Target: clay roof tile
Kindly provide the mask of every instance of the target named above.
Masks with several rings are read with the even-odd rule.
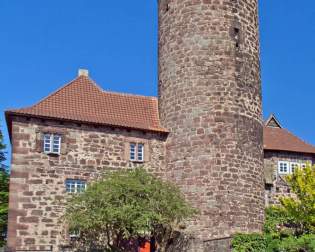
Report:
[[[115,126],[131,128],[149,131],[164,132],[169,132],[160,125],[158,109],[158,100],[154,97],[148,97],[136,95],[124,94],[104,91],[98,86],[87,76],[82,75],[77,78],[58,90],[31,107],[10,110],[6,111],[7,117],[11,115],[22,115],[49,118],[82,122]]]
[[[265,126],[264,129],[264,149],[267,150],[286,151],[290,152],[305,153],[315,154],[315,147],[305,142],[287,130],[282,128],[276,127],[271,127]]]

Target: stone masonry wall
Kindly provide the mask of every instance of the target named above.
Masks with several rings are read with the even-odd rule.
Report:
[[[267,169],[272,169],[273,177],[272,184],[266,184],[265,193],[265,202],[266,206],[279,204],[279,197],[286,196],[291,196],[292,194],[289,187],[285,181],[285,175],[279,175],[278,170],[278,161],[286,161],[300,163],[306,163],[315,164],[315,155],[310,154],[294,153],[279,151],[269,151],[265,150],[264,157],[264,164]]]
[[[98,127],[53,121],[44,121],[37,119],[14,118],[12,128],[12,142],[13,146],[10,188],[10,194],[8,244],[12,249],[31,250],[44,250],[53,247],[53,251],[60,251],[58,247],[67,243],[68,235],[60,218],[63,213],[63,208],[60,202],[66,194],[65,179],[82,179],[88,182],[99,177],[107,169],[115,170],[124,167],[134,167],[144,165],[152,172],[161,177],[164,172],[164,136],[152,133],[145,133],[138,131],[130,131],[105,127]],[[42,150],[40,135],[45,132],[62,134],[62,152],[60,156],[46,155]],[[130,142],[140,142],[145,144],[145,160],[144,164],[129,162],[129,153],[125,151]]]
[[[159,0],[159,108],[162,125],[171,131],[166,146],[166,154],[167,176],[179,185],[186,196],[200,211],[200,216],[188,224],[188,230],[203,242],[218,239],[227,238],[237,232],[259,232],[262,228],[264,217],[263,152],[262,137],[261,92],[259,58],[259,46],[257,0]]]

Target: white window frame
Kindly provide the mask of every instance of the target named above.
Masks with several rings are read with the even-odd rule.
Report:
[[[61,151],[61,135],[57,134],[52,134],[46,133],[45,135],[44,133],[43,145],[43,149],[44,153],[49,154],[56,154],[60,155]],[[59,143],[55,143],[56,137],[58,142]],[[57,151],[55,151],[55,148],[53,148],[57,146]]]
[[[145,151],[145,144],[143,143],[137,143],[131,142],[129,146],[129,157],[130,161],[135,162],[144,162],[145,158],[144,159]]]
[[[140,143],[138,143],[137,146],[137,159],[139,162],[143,162],[144,160],[144,144]]]
[[[129,155],[130,161],[136,161],[137,159],[137,144],[135,143],[130,143]]]
[[[77,193],[81,193],[85,190],[86,190],[87,186],[87,184],[85,180],[75,179],[66,179],[65,184],[67,194],[68,193],[73,194]],[[80,191],[77,189],[81,188],[81,185],[83,185],[84,183],[84,190],[82,191],[81,189]],[[70,188],[70,190],[68,190],[68,186],[69,184],[71,185]],[[74,191],[72,191],[72,188],[74,188]]]
[[[294,173],[293,172],[293,166],[292,168],[293,165],[296,166],[294,169],[299,169],[301,166],[301,164],[297,162],[290,162],[290,174]]]
[[[281,175],[286,175],[290,173],[290,162],[286,161],[278,161],[278,174]],[[282,171],[281,170],[281,166],[282,164],[286,164],[287,168],[287,171],[286,172]]]
[[[76,230],[72,230],[74,231],[70,231],[69,234],[69,238],[72,239],[76,239],[80,238],[80,231]]]

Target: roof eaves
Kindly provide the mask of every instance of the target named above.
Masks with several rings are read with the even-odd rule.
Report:
[[[7,110],[6,112],[5,110],[5,115],[9,132],[10,140],[11,138],[11,127],[12,123],[11,116],[27,116],[37,118],[46,119],[59,120],[64,121],[81,123],[97,125],[102,125],[106,126],[122,128],[131,129],[149,132],[153,132],[165,134],[168,134],[169,132],[168,130],[162,127],[154,128],[156,127],[137,127],[125,125],[113,124],[104,122],[104,123],[88,121],[84,120],[79,120],[64,118],[53,117],[42,115],[38,115],[30,113],[14,110]]]

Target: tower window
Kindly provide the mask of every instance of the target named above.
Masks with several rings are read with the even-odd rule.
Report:
[[[165,11],[168,12],[170,10],[170,6],[168,2],[166,5]]]
[[[53,154],[60,154],[61,146],[61,136],[56,134],[45,134],[44,137],[44,145],[43,143],[44,152],[48,154],[50,153]]]
[[[71,179],[67,179],[66,182],[66,189],[67,193],[80,193],[85,191],[86,187],[86,181],[80,180]]]
[[[139,162],[144,162],[144,154],[145,156],[144,149],[144,144],[140,143],[130,143],[130,161]]]

